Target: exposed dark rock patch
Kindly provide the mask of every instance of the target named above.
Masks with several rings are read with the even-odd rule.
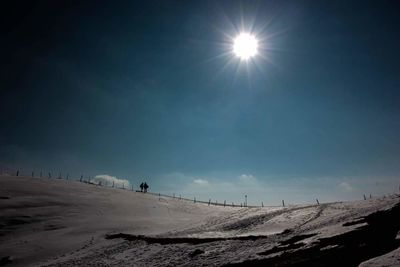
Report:
[[[38,219],[31,216],[23,215],[19,216],[14,216],[4,217],[0,219],[0,230],[1,228],[10,227],[14,228],[20,225],[33,223],[39,221]]]
[[[305,244],[302,242],[298,242],[300,241],[316,235],[318,235],[315,233],[311,233],[313,234],[307,234],[294,236],[286,240],[282,241],[281,241],[279,246],[276,246],[269,250],[263,251],[265,252],[258,253],[258,255],[269,255],[274,253],[296,249],[303,247]]]
[[[190,244],[200,244],[214,242],[218,241],[239,240],[251,240],[266,239],[268,236],[241,236],[237,237],[219,238],[201,238],[179,237],[174,237],[170,238],[166,237],[159,237],[139,235],[133,235],[121,233],[116,234],[112,234],[106,235],[105,239],[112,239],[121,238],[130,241],[138,241],[136,240],[144,241],[150,244],[154,243],[163,244],[161,245],[185,243]]]
[[[282,232],[277,234],[280,235],[287,235],[293,232],[293,230],[291,229],[286,229]]]
[[[259,254],[260,255],[268,256],[274,253],[284,251],[283,253],[277,256],[273,256],[260,259],[253,259],[238,263],[227,264],[224,266],[357,266],[364,261],[387,253],[397,248],[400,244],[400,240],[396,240],[397,233],[400,229],[400,225],[398,221],[400,217],[400,203],[390,209],[376,212],[365,217],[361,220],[357,220],[357,224],[362,221],[368,224],[346,233],[328,238],[322,238],[303,249],[301,243],[292,243],[285,247],[277,247]],[[297,240],[294,236],[290,241]],[[281,249],[286,247],[286,251]]]
[[[196,256],[204,253],[204,251],[200,249],[197,249],[195,250],[188,255],[192,258]]]
[[[52,224],[48,224],[50,225],[46,225],[44,228],[45,231],[49,231],[61,229],[65,228],[65,226]]]
[[[366,222],[365,219],[366,218],[362,218],[354,221],[344,223],[343,226],[351,226],[364,223]]]
[[[0,266],[3,266],[7,264],[10,264],[12,261],[10,256],[4,256],[6,257],[2,257],[0,260]]]

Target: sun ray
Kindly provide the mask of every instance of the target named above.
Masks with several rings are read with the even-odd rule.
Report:
[[[235,73],[234,73],[231,85],[232,86],[235,84],[237,76],[238,76],[239,69],[241,64],[240,63],[239,61],[236,61],[236,66]]]
[[[253,84],[252,77],[256,72],[266,78],[267,65],[274,67],[272,68],[280,69],[272,57],[275,52],[285,52],[285,49],[279,46],[277,37],[283,36],[289,29],[274,29],[274,15],[272,14],[267,18],[263,18],[261,24],[257,17],[258,10],[256,7],[256,13],[250,17],[245,16],[246,11],[241,5],[237,12],[237,20],[232,20],[225,10],[219,9],[217,4],[218,13],[222,18],[222,24],[209,24],[209,27],[213,29],[215,33],[219,34],[223,37],[219,41],[211,40],[203,40],[199,42],[214,46],[218,52],[205,58],[195,65],[205,65],[217,63],[219,66],[212,77],[208,82],[214,82],[224,73],[229,69],[233,70],[232,77],[232,86],[240,76],[246,77],[248,85],[251,88]]]

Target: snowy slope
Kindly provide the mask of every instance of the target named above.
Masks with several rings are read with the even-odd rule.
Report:
[[[309,266],[310,262],[319,265],[334,266],[346,262],[353,266],[370,259],[364,266],[374,266],[373,261],[382,262],[388,259],[383,255],[399,247],[396,235],[400,228],[400,224],[396,216],[400,215],[397,196],[354,202],[333,203],[317,205],[301,205],[282,208],[237,208],[208,205],[146,194],[57,179],[18,177],[0,177],[0,264],[25,265],[90,265],[182,266],[223,265],[282,266],[286,265]],[[394,263],[400,253],[393,251],[394,256]],[[343,258],[352,254],[350,261]]]

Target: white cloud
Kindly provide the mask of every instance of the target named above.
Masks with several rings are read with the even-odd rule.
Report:
[[[239,176],[240,181],[245,182],[256,182],[257,180],[257,178],[251,174],[243,174]]]
[[[120,187],[121,187],[124,185],[125,187],[129,187],[130,186],[130,182],[128,180],[124,179],[120,179],[114,176],[108,175],[109,174],[105,174],[101,175],[97,175],[94,177],[92,181],[95,183],[100,183],[100,181],[103,185],[108,184],[108,185],[112,185],[114,181],[115,186]]]
[[[202,185],[208,185],[210,184],[209,181],[204,179],[198,178],[199,179],[194,179],[193,182],[195,184],[204,186]]]
[[[341,182],[339,185],[340,189],[344,191],[349,192],[353,191],[353,188],[349,183],[345,182]]]
[[[239,203],[243,201],[244,195],[248,195],[248,203],[260,205],[263,200],[264,205],[281,205],[283,199],[288,204],[315,203],[315,198],[322,202],[353,200],[361,200],[364,193],[370,193],[375,196],[396,192],[398,192],[399,177],[386,177],[382,178],[370,177],[298,177],[256,176],[250,173],[208,173],[197,176],[180,172],[176,172],[164,177],[166,182],[159,190],[164,193],[180,195],[193,199],[194,196],[199,200],[206,200],[210,199],[215,200]]]
[[[166,193],[178,195],[182,194],[182,196],[191,199],[195,197],[199,200],[207,201],[211,199],[214,201],[222,202],[225,200],[230,204],[233,200],[237,205],[244,201],[244,196],[248,194],[248,199],[249,203],[261,205],[261,202],[257,201],[259,199],[267,192],[271,192],[271,189],[265,186],[254,176],[250,174],[237,175],[235,179],[226,180],[219,177],[217,179],[215,175],[203,177],[194,176],[178,172],[172,174],[168,174],[169,179],[175,178],[181,181],[173,188],[166,188],[162,191]]]

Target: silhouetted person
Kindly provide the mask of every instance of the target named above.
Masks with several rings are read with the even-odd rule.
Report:
[[[144,193],[146,193],[148,188],[149,188],[149,187],[146,182],[145,182],[143,186],[144,190]]]
[[[142,182],[140,185],[140,189],[142,193],[144,188],[144,183]]]

